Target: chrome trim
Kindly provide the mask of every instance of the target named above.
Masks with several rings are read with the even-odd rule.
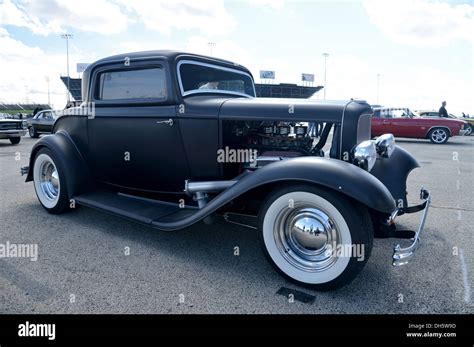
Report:
[[[292,265],[302,271],[313,273],[322,272],[333,266],[337,260],[337,257],[332,250],[336,247],[341,244],[341,234],[339,229],[329,215],[324,211],[316,206],[306,204],[302,204],[293,208],[287,207],[278,213],[273,229],[273,234],[277,248],[281,255]]]
[[[376,149],[378,154],[383,158],[389,158],[393,152],[395,148],[395,139],[393,135],[393,134],[388,133],[382,135],[375,140]]]
[[[170,119],[162,121],[157,121],[156,124],[166,124],[170,126],[173,126],[174,124],[173,118],[172,120],[170,117]]]
[[[420,199],[423,199],[426,203],[418,229],[413,239],[411,244],[407,247],[403,248],[398,243],[394,248],[392,260],[392,266],[399,266],[406,265],[412,257],[419,246],[421,232],[423,231],[429,208],[431,200],[430,192],[424,189],[421,189],[420,194]]]
[[[49,200],[53,201],[57,199],[59,195],[59,189],[60,185],[59,176],[57,169],[52,161],[45,161],[41,163],[40,172],[40,184],[41,190],[44,196]]]
[[[240,70],[230,68],[221,66],[216,64],[204,63],[193,60],[180,60],[176,66],[178,79],[181,95],[185,96],[193,94],[214,93],[225,94],[229,94],[248,97],[253,98],[251,97],[256,97],[255,83],[251,75],[247,73]],[[204,66],[220,70],[232,72],[243,75],[249,77],[252,82],[254,96],[243,93],[238,92],[218,90],[219,89],[213,90],[192,90],[185,92],[183,86],[181,77],[180,68],[184,64],[190,64]]]
[[[354,149],[354,163],[361,168],[369,172],[374,166],[376,162],[377,156],[377,150],[374,141],[369,140],[359,143]]]

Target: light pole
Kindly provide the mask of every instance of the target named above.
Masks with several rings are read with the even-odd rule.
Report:
[[[324,100],[326,99],[326,95],[327,77],[327,57],[330,55],[327,53],[323,53],[324,61],[324,92]]]
[[[380,79],[380,74],[377,74],[377,105],[379,105],[379,95]]]
[[[65,34],[61,34],[61,38],[65,39],[66,40],[67,58],[67,90],[68,88],[67,95],[67,100],[69,104],[70,98],[70,89],[69,81],[70,83],[69,66],[69,52],[68,43],[71,38],[72,40],[73,35],[72,34],[64,33]]]
[[[208,46],[210,47],[210,56],[213,56],[213,47],[217,46],[216,45],[216,43],[214,42],[208,42]]]
[[[50,89],[49,84],[50,80],[49,76],[46,76],[45,79],[47,83],[47,91],[48,101],[48,105],[50,105]]]

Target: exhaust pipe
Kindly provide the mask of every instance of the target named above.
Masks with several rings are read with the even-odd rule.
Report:
[[[185,187],[184,191],[185,191],[187,195],[192,196],[193,194],[200,193],[219,192],[224,190],[228,188],[237,183],[237,180],[223,181],[218,181],[196,182],[190,182],[189,180],[185,180]]]

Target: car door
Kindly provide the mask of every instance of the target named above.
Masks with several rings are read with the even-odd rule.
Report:
[[[51,132],[53,121],[54,123],[53,113],[50,111],[44,112],[41,124],[41,131],[43,132],[47,132],[47,133]]]
[[[382,135],[386,132],[383,125],[384,120],[381,116],[381,111],[379,110],[375,110],[372,119],[371,132],[373,137]]]
[[[391,127],[394,129],[394,136],[413,138],[419,137],[419,128],[417,120],[410,112],[409,110],[405,109],[397,109],[392,111]]]
[[[94,117],[88,120],[89,148],[94,174],[100,181],[132,189],[160,192],[183,192],[185,179],[189,178],[188,166],[182,142],[176,105],[170,104],[170,96],[172,92],[169,73],[163,61],[153,61],[136,63],[129,66],[110,65],[95,72],[92,78],[93,83],[92,94],[96,104]]]
[[[41,113],[36,120],[36,122],[35,127],[37,132],[44,132],[46,128],[46,126],[48,114],[52,113],[48,111],[45,111]]]
[[[393,128],[392,109],[382,109],[374,111],[374,116],[372,120],[373,123],[372,128],[372,136],[379,136],[386,133],[391,133],[395,136],[399,136],[396,133],[397,129]]]

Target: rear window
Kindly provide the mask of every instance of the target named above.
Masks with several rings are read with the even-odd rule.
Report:
[[[140,100],[149,101],[162,100],[166,99],[167,94],[165,76],[163,69],[158,67],[132,70],[109,71],[101,73],[99,79],[99,89],[95,99],[107,101],[108,100]]]

